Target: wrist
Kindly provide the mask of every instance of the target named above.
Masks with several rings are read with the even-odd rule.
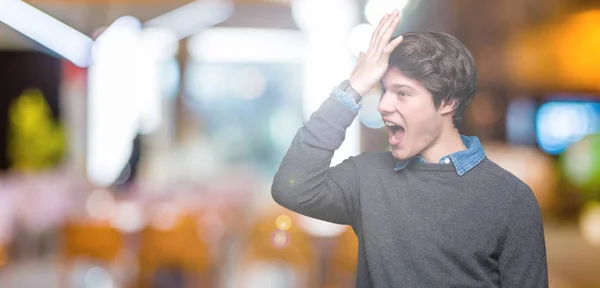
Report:
[[[359,92],[353,87],[352,86],[349,80],[344,80],[339,86],[340,89],[348,94],[353,98],[355,103],[360,103],[362,98],[362,94]]]
[[[347,81],[349,81],[349,89],[353,90],[361,97],[365,95],[370,89],[370,87],[366,87],[366,86],[360,83],[360,81],[355,80],[351,78]]]

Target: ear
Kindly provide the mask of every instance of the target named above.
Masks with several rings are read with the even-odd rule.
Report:
[[[440,114],[445,115],[451,113],[455,110],[458,103],[455,99],[451,99],[447,100],[443,100],[440,106],[439,110]]]

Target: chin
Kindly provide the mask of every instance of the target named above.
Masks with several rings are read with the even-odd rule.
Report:
[[[414,156],[409,152],[409,149],[397,147],[392,147],[392,150],[391,150],[393,157],[399,160],[405,160],[409,159]]]

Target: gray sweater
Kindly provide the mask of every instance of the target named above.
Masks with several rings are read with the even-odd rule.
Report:
[[[348,159],[334,167],[329,167],[335,150],[339,148],[345,137],[345,132],[358,114],[331,95],[297,133],[274,178],[271,194],[277,203],[300,214],[335,223],[351,225],[359,240],[356,287],[548,287],[545,245],[541,213],[534,195],[527,185],[486,158],[460,177],[452,164],[422,163],[414,161],[401,171],[393,170],[398,161],[389,152],[365,153]]]

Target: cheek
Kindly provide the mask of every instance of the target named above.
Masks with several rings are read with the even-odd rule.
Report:
[[[434,108],[427,106],[412,109],[406,112],[410,114],[407,116],[407,125],[408,125],[412,135],[413,141],[427,143],[434,139],[439,132],[440,124],[440,120]]]
[[[433,126],[435,119],[437,113],[433,106],[422,102],[424,101],[413,101],[403,106],[404,110],[404,115],[409,119],[405,119],[411,124],[413,130],[419,130]]]

